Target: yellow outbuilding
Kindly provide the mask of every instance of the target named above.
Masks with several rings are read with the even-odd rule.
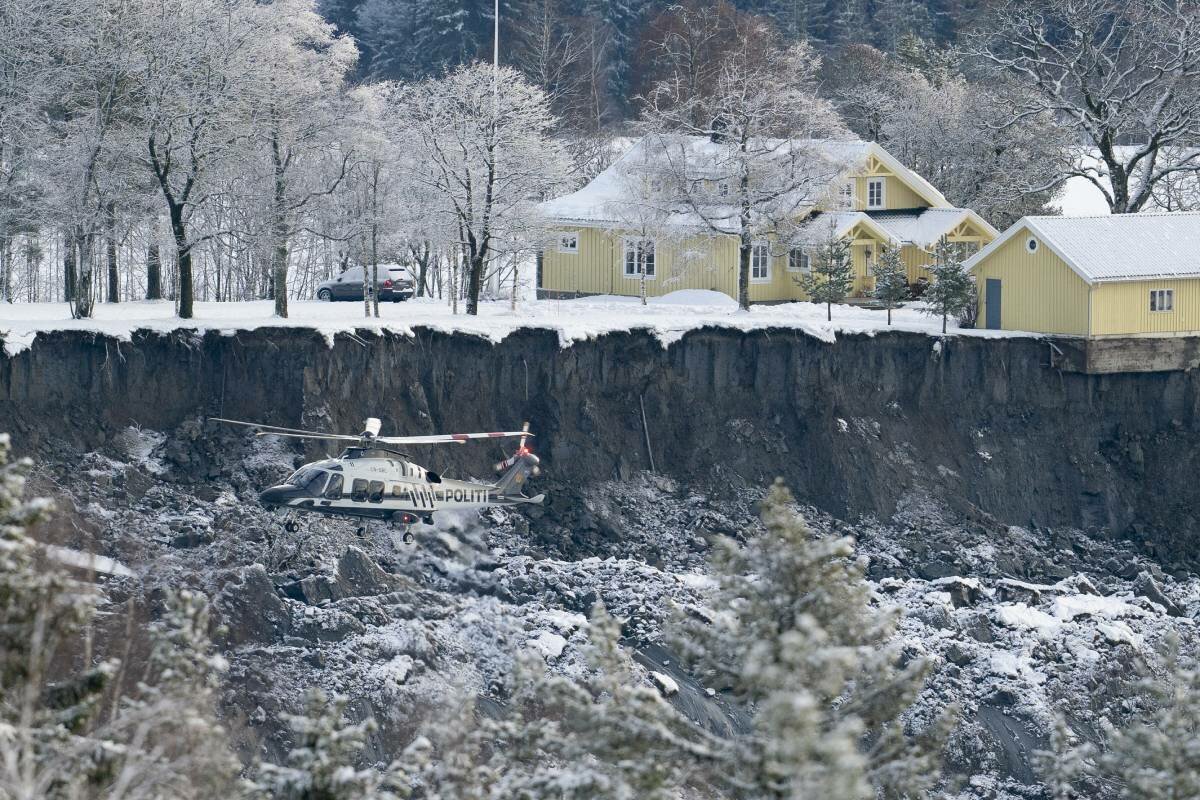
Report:
[[[1146,213],[1087,217],[1025,216],[965,263],[977,281],[980,324],[989,329],[1017,330],[1090,338],[1167,337],[1200,334],[1200,213]]]

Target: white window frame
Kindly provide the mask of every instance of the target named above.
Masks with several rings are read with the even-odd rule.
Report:
[[[637,251],[639,244],[648,247],[647,257],[645,265],[646,269],[645,280],[649,281],[656,280],[657,265],[656,242],[651,238],[627,237],[623,239],[622,264],[623,276],[627,279],[640,280],[643,276],[638,272],[639,262]]]
[[[884,209],[886,205],[886,178],[882,177],[872,177],[867,179],[867,209],[874,210]],[[873,190],[878,186],[878,201],[874,203]]]
[[[772,279],[771,268],[771,257],[769,243],[762,241],[752,242],[750,268],[750,283],[770,283]],[[765,269],[765,274],[756,278],[756,268],[761,260]]]
[[[812,262],[811,255],[808,251],[801,247],[793,247],[788,252],[787,259],[787,270],[793,272],[798,272],[802,274],[811,274],[812,268]],[[794,257],[799,254],[799,266],[794,266]]]
[[[1151,313],[1170,313],[1174,311],[1173,302],[1174,289],[1158,289],[1156,290],[1150,290],[1150,302],[1149,309]]]
[[[838,196],[838,206],[843,209],[852,210],[856,208],[857,202],[856,179],[852,178],[844,183],[839,189]]]
[[[579,251],[579,238],[577,233],[564,232],[559,234],[558,241],[558,252],[566,254],[577,254]],[[568,246],[566,240],[570,240],[574,243]]]

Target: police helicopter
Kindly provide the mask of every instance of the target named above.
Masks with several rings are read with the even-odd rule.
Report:
[[[340,456],[306,464],[281,483],[261,491],[259,501],[268,509],[387,521],[404,527],[406,541],[412,540],[406,528],[419,521],[432,525],[435,512],[442,511],[543,503],[545,495],[525,496],[521,490],[528,478],[540,474],[539,459],[525,444],[532,435],[526,422],[521,431],[512,431],[413,436],[380,436],[381,422],[376,418],[367,418],[362,432],[356,435],[303,430],[213,417],[213,421],[259,429],[255,436],[274,436],[307,440],[352,442]],[[500,476],[493,484],[449,479],[412,462],[409,455],[395,448],[409,445],[464,444],[473,439],[520,438],[516,452],[495,466]],[[284,526],[291,533],[299,529],[298,523],[290,519]]]

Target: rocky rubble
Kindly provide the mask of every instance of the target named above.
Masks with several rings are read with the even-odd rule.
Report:
[[[276,758],[287,747],[279,714],[295,710],[311,685],[349,695],[351,714],[376,717],[381,726],[370,744],[370,758],[385,762],[439,706],[478,693],[503,703],[503,683],[516,653],[532,649],[565,674],[581,674],[587,614],[597,601],[626,621],[625,632],[649,683],[713,727],[742,724],[737,712],[677,667],[663,632],[672,613],[706,613],[705,555],[712,535],[739,535],[754,518],[754,492],[745,491],[728,501],[650,474],[559,493],[550,507],[521,515],[494,510],[416,527],[412,546],[382,524],[357,535],[355,523],[304,517],[295,535],[253,502],[257,489],[292,470],[299,456],[279,443],[201,432],[196,422],[166,433],[128,429],[98,452],[50,451],[42,461],[35,488],[55,498],[60,512],[40,535],[58,545],[101,554],[129,567],[136,576],[104,578],[112,607],[131,598],[152,617],[168,587],[192,586],[213,598],[219,641],[230,664],[222,709],[245,751]],[[951,703],[963,713],[948,754],[951,769],[973,776],[950,787],[961,798],[1033,798],[1041,795],[1032,753],[1043,747],[1055,715],[1064,713],[1080,736],[1095,738],[1107,722],[1121,723],[1143,705],[1130,680],[1161,667],[1156,652],[1171,631],[1195,648],[1200,579],[1184,570],[1169,572],[1128,545],[1073,530],[1013,527],[952,514],[928,497],[910,493],[892,519],[845,522],[805,508],[818,532],[854,535],[881,604],[905,609],[900,631],[906,658],[926,658],[934,669],[909,721],[918,730]]]

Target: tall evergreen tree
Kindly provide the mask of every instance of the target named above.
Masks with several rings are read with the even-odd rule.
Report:
[[[947,333],[948,317],[965,314],[975,301],[974,286],[974,279],[964,268],[957,248],[943,236],[935,248],[935,260],[928,268],[935,278],[922,297],[926,304],[925,310],[928,314],[942,317],[942,334]]]
[[[884,305],[887,311],[888,326],[892,324],[892,310],[909,297],[910,293],[907,276],[907,271],[902,259],[899,247],[889,247],[883,251],[874,268],[875,287],[873,293],[874,298]]]
[[[832,319],[832,304],[842,302],[848,295],[853,286],[854,272],[851,243],[843,237],[837,236],[831,227],[828,234],[818,247],[811,272],[800,279],[801,286],[809,297],[810,302],[827,304],[827,321]]]

